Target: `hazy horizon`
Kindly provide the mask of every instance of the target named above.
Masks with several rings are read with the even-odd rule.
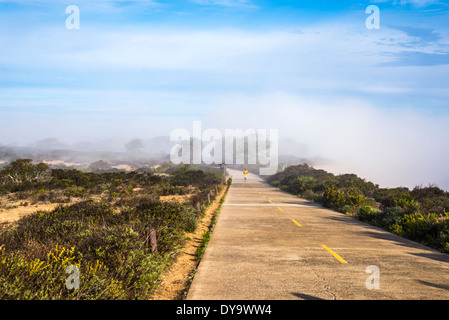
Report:
[[[163,155],[168,156],[171,149],[175,143],[169,141],[169,136],[155,136],[147,139],[135,138],[129,140],[122,138],[115,139],[111,137],[105,140],[89,141],[80,141],[72,143],[65,142],[55,138],[51,138],[20,144],[11,144],[7,145],[0,143],[0,148],[4,147],[21,148],[45,154],[51,151],[73,151],[75,154],[68,154],[67,159],[81,159],[83,163],[88,164],[100,160],[124,162],[127,160],[138,161],[140,162],[146,159],[150,162],[157,156]],[[382,179],[382,176],[376,176],[373,169],[365,173],[354,165],[346,165],[339,162],[335,159],[323,157],[319,155],[313,155],[307,152],[308,147],[304,144],[300,144],[289,138],[279,140],[279,150],[280,164],[288,164],[293,165],[306,163],[317,169],[323,169],[336,175],[343,174],[355,174],[360,177],[386,188],[405,187],[412,189],[417,186],[437,185],[444,190],[449,191],[449,184],[445,185],[437,182],[437,180],[430,180],[426,181],[424,175],[419,182],[419,175],[412,176],[408,179],[395,176],[390,179]],[[139,149],[137,155],[127,149],[126,144],[136,139],[140,140],[144,143]],[[114,154],[129,154],[129,158],[114,158]],[[104,158],[110,153],[110,158]],[[50,156],[45,160],[52,160]],[[58,155],[64,156],[64,152]]]

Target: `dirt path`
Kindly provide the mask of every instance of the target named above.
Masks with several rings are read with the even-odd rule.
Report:
[[[207,210],[205,215],[199,223],[195,232],[186,235],[187,240],[184,247],[178,252],[175,260],[167,271],[163,275],[163,279],[160,286],[156,290],[152,297],[152,300],[181,300],[186,293],[199,263],[194,256],[197,249],[201,244],[203,232],[208,229],[211,224],[212,217],[220,205],[220,201],[226,193],[227,188],[225,186]]]
[[[11,223],[17,221],[24,216],[40,211],[50,211],[55,209],[60,203],[52,203],[48,204],[40,204],[25,206],[19,206],[15,208],[11,209],[0,209],[0,224],[6,224]]]

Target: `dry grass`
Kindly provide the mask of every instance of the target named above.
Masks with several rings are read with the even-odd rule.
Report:
[[[187,195],[177,195],[161,196],[159,197],[161,201],[166,202],[170,202],[175,201],[182,204],[189,202],[191,197],[195,195],[193,194],[189,194]]]
[[[51,203],[47,201],[36,201],[36,199],[30,198],[23,199],[17,200],[11,200],[15,198],[14,192],[0,198],[0,224],[7,224],[12,223],[17,221],[21,218],[28,215],[38,212],[45,211],[52,211],[61,204],[74,204],[83,200],[80,198],[76,198],[72,197],[68,203],[67,201],[53,202]]]
[[[20,206],[15,208],[9,209],[0,209],[0,224],[4,224],[11,223],[17,221],[24,216],[26,216],[39,211],[50,211],[55,209],[59,204],[57,203],[53,203],[49,204],[39,204],[27,206]]]

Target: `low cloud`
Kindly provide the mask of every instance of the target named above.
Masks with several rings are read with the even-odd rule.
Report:
[[[291,149],[291,155],[311,159],[326,159],[315,165],[336,173],[354,173],[384,187],[388,187],[425,185],[435,183],[449,191],[449,169],[446,162],[449,157],[449,133],[446,129],[449,117],[412,109],[380,109],[361,99],[311,97],[277,93],[258,97],[240,96],[232,96],[222,102],[221,114],[214,113],[213,118],[219,118],[220,121],[209,119],[209,123],[218,127],[228,125],[232,127],[278,129],[281,140],[280,148],[284,150],[281,139],[288,139],[289,145],[293,145],[293,141],[302,148]]]

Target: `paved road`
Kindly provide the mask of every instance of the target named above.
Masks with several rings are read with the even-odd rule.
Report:
[[[272,187],[251,173],[247,182],[243,182],[242,173],[229,170],[234,181],[225,202],[209,245],[196,273],[187,297],[191,300],[279,300],[302,299],[336,299],[340,300],[357,299],[449,299],[449,256],[381,230],[334,211],[318,206]],[[377,267],[379,277],[378,290],[374,279]]]

